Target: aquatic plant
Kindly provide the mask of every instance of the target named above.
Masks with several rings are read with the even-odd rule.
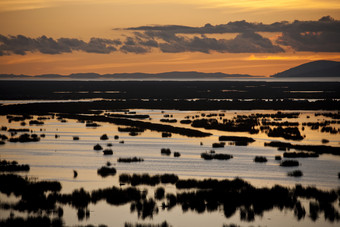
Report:
[[[257,162],[262,163],[267,162],[267,158],[263,156],[257,156],[254,158],[254,162]]]
[[[283,155],[283,157],[288,158],[306,158],[311,157],[316,158],[314,157],[319,157],[319,155],[317,153],[313,152],[308,153],[306,152],[284,152]]]
[[[208,153],[204,152],[206,153],[201,153],[201,158],[203,158],[205,160],[214,160],[212,159],[221,160],[228,160],[232,158],[233,158],[233,156],[228,154],[220,154],[212,153]]]
[[[97,174],[103,177],[106,177],[110,175],[114,176],[116,173],[117,172],[115,168],[114,167],[110,167],[105,166],[101,167],[101,168],[97,170]]]
[[[100,140],[108,140],[109,139],[107,135],[108,134],[103,134],[100,138]]]
[[[303,175],[302,171],[298,170],[293,170],[295,171],[289,172],[288,171],[287,176],[298,177],[304,176]]]
[[[19,165],[18,162],[14,161],[12,161],[0,160],[0,171],[5,172],[20,172],[18,171],[28,172],[30,170],[30,166],[25,164],[23,165]]]
[[[145,160],[142,158],[132,157],[134,158],[118,158],[118,160],[116,161],[121,162],[127,163],[136,162],[142,162]]]
[[[106,155],[113,155],[113,153],[112,149],[105,149],[104,151],[103,149],[103,154]]]
[[[103,149],[101,145],[97,144],[96,144],[93,149],[96,150],[102,150]]]
[[[182,155],[178,152],[174,152],[174,157],[180,157]]]
[[[295,160],[285,160],[281,162],[280,165],[280,166],[285,167],[290,167],[299,166],[299,162]]]
[[[170,155],[171,154],[171,150],[168,148],[162,148],[161,150],[161,154],[164,155]]]

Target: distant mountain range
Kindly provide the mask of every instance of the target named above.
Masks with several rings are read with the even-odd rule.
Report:
[[[320,61],[315,61],[303,64],[298,66],[279,73],[272,75],[271,77],[279,78],[286,77],[340,77],[340,62],[333,61],[319,60]]]
[[[152,74],[148,73],[122,73],[108,74],[86,73],[77,73],[68,75],[50,74],[46,74],[33,76],[27,75],[2,74],[0,74],[0,79],[119,79],[178,79],[212,79],[235,78],[255,78],[257,77],[245,74],[236,74],[214,73],[205,73],[192,71],[186,72],[179,72],[175,71],[173,72],[169,72]]]
[[[109,80],[116,79],[118,80],[125,79],[191,79],[189,80],[196,79],[214,79],[237,78],[264,78],[262,77],[249,75],[247,74],[228,74],[217,72],[219,73],[205,73],[193,71],[184,71],[186,72],[172,71],[174,72],[154,73],[156,74],[146,73],[122,73],[108,74],[86,73],[77,73],[68,75],[52,74],[46,74],[33,76],[29,75],[0,74],[0,79],[56,79],[87,80],[104,79],[102,80],[109,79]],[[340,62],[332,61],[321,60],[307,63],[301,65],[273,75],[270,77],[275,78],[300,77],[340,77]]]

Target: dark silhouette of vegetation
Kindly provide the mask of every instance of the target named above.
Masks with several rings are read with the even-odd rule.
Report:
[[[155,191],[155,199],[157,200],[161,200],[163,199],[165,195],[165,191],[163,187],[158,187]]]
[[[295,171],[289,172],[288,171],[287,176],[298,177],[304,176],[303,175],[302,171],[298,170],[293,170]]]
[[[174,152],[174,157],[180,157],[182,155],[178,152]]]
[[[102,126],[96,123],[91,121],[87,121],[86,123],[86,127],[97,127]]]
[[[190,120],[181,120],[180,123],[183,124],[190,124],[193,122]]]
[[[175,123],[178,121],[175,119],[160,119],[160,122],[171,123]]]
[[[214,160],[212,159],[221,160],[229,160],[229,159],[233,158],[233,156],[228,154],[223,154],[207,153],[201,153],[201,158],[203,158],[205,160]]]
[[[29,121],[29,125],[42,125],[45,123],[42,121],[34,120],[30,120],[32,121]]]
[[[333,205],[339,198],[339,194],[337,190],[326,191],[320,190],[314,187],[303,187],[297,184],[294,188],[288,187],[284,187],[276,185],[271,188],[258,188],[254,187],[242,179],[224,180],[209,179],[199,180],[192,179],[184,180],[179,180],[177,176],[173,175],[157,175],[152,178],[152,184],[150,184],[151,176],[136,175],[139,180],[144,179],[150,185],[155,185],[155,182],[170,182],[175,185],[178,190],[187,189],[183,191],[178,191],[176,195],[172,194],[166,194],[166,201],[162,205],[163,209],[170,209],[177,205],[181,206],[183,211],[191,210],[200,213],[207,211],[210,212],[219,210],[223,210],[225,217],[229,219],[238,209],[240,212],[240,219],[246,221],[251,221],[255,220],[256,216],[263,216],[264,211],[269,211],[275,208],[292,210],[298,220],[306,216],[311,218],[314,221],[318,219],[320,213],[324,213],[324,219],[332,222],[340,220],[340,215]],[[21,196],[21,200],[17,204],[11,205],[2,203],[3,209],[8,209],[38,212],[52,210],[62,216],[63,211],[56,207],[56,204],[68,204],[77,209],[81,219],[87,216],[88,206],[91,203],[95,204],[104,199],[108,204],[115,205],[123,205],[131,202],[130,208],[131,212],[137,212],[138,216],[143,219],[151,217],[158,212],[157,204],[152,198],[146,199],[147,192],[139,190],[133,187],[122,189],[115,187],[100,189],[88,192],[81,188],[76,190],[69,194],[63,194],[59,193],[61,187],[60,183],[32,181],[26,178],[20,176],[9,174],[11,175],[0,175],[0,192],[4,193],[8,195],[13,193],[17,196]],[[310,201],[309,214],[306,215],[306,210],[299,199],[307,199]],[[163,198],[165,193],[162,189],[156,189],[155,198]],[[134,177],[130,175],[121,175],[120,178],[131,179]],[[0,222],[7,223],[8,219]]]
[[[226,145],[225,144],[224,142],[219,142],[221,143],[214,143],[212,144],[212,148],[222,148]]]
[[[281,162],[280,165],[280,166],[285,167],[292,167],[299,166],[299,162],[295,160],[285,160]]]
[[[134,224],[125,222],[127,223],[124,223],[124,227],[168,227],[172,226],[170,225],[165,221],[159,224],[149,224],[136,223]]]
[[[262,163],[267,162],[267,158],[263,156],[257,156],[254,158],[254,162],[257,162]]]
[[[288,158],[306,158],[311,157],[316,158],[314,157],[319,157],[319,155],[313,152],[312,153],[302,152],[284,152],[283,155],[283,157]]]
[[[113,153],[112,149],[105,149],[104,151],[103,149],[103,154],[106,155],[113,155]]]
[[[169,174],[157,175],[151,176],[147,174],[140,174],[142,175],[135,174],[131,175],[127,174],[121,174],[119,177],[119,182],[125,184],[131,184],[132,186],[143,185],[149,185],[154,186],[161,183],[164,184],[175,184],[178,180],[178,176],[177,176],[173,174]]]
[[[148,115],[132,114],[107,114],[107,116],[111,117],[120,118],[124,118],[139,119],[147,119],[151,117]]]
[[[79,140],[79,136],[73,136],[73,140]]]
[[[97,170],[97,174],[103,177],[106,177],[110,175],[114,176],[116,173],[117,172],[115,168],[114,167],[110,167],[105,166],[101,167],[101,168]]]
[[[275,158],[275,160],[281,160],[282,159],[280,155],[276,155]]]
[[[102,150],[103,149],[101,145],[97,144],[94,146],[94,150]]]
[[[141,128],[135,127],[118,127],[118,131],[121,132],[131,132],[129,133],[133,132],[136,133],[140,132],[144,132],[145,130]]]
[[[161,150],[161,154],[164,155],[168,155],[168,157],[171,153],[171,150],[168,148],[162,148]]]
[[[317,154],[327,154],[340,155],[340,147],[335,147],[323,145],[303,145],[287,143],[283,142],[273,141],[272,142],[264,143],[265,146],[269,146],[274,147],[284,148],[284,150],[289,149],[293,149],[297,150],[314,152]]]
[[[14,143],[18,142],[22,143],[29,142],[39,142],[40,140],[40,138],[35,134],[29,134],[26,133],[22,134],[18,137],[13,137],[9,139],[9,142],[14,142]]]
[[[19,165],[18,162],[14,161],[12,161],[0,160],[0,171],[5,172],[21,172],[19,171],[28,172],[30,170],[30,166],[25,164],[23,165]]]
[[[109,139],[107,135],[108,134],[103,134],[100,138],[100,140],[108,140]]]
[[[325,139],[322,139],[321,143],[322,142],[324,144],[329,143],[329,140]]]
[[[130,211],[132,212],[136,211],[138,215],[138,217],[144,219],[148,217],[152,218],[154,213],[158,213],[158,209],[156,203],[153,199],[144,199],[142,200],[136,201],[132,203],[130,207]]]
[[[118,158],[118,160],[116,161],[121,162],[127,163],[136,162],[142,162],[145,160],[142,158],[132,157],[134,158]]]
[[[296,127],[292,127],[282,128],[280,125],[279,127],[271,129],[268,130],[270,131],[266,134],[270,137],[281,137],[285,139],[294,140],[303,140],[303,136],[300,133],[299,129]]]
[[[0,220],[0,226],[9,227],[28,226],[47,226],[60,227],[64,226],[63,223],[63,221],[59,218],[50,219],[48,216],[40,216],[36,217],[32,216],[28,216],[27,218],[18,217],[10,218],[4,220]]]
[[[162,132],[162,137],[165,138],[170,137],[173,135],[170,133],[166,132]]]
[[[250,143],[254,142],[255,141],[254,139],[249,137],[233,136],[220,136],[219,139],[219,141],[231,141],[235,142],[235,145],[240,146],[246,146]]]
[[[258,119],[256,118],[244,116],[237,116],[237,118],[236,119],[230,120],[225,119],[224,118],[223,123],[219,123],[218,120],[214,119],[194,119],[191,125],[193,127],[209,129],[213,129],[222,131],[241,132],[248,132],[252,134],[258,133],[258,131],[254,127],[258,125]]]
[[[78,174],[79,173],[75,170],[73,170],[73,178],[77,178]]]

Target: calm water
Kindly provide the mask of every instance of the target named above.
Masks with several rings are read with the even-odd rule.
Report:
[[[63,123],[56,119],[46,120],[43,126],[20,126],[20,122],[9,123],[5,116],[0,116],[0,126],[11,128],[30,128],[34,133],[47,135],[38,143],[7,143],[0,147],[0,159],[16,160],[21,164],[29,164],[31,169],[27,176],[36,177],[40,180],[59,180],[63,185],[62,193],[69,193],[81,187],[89,191],[114,185],[119,186],[118,177],[120,173],[146,173],[152,174],[174,173],[182,179],[189,178],[203,179],[204,178],[231,179],[239,177],[258,187],[271,187],[277,184],[292,187],[298,184],[313,186],[327,190],[339,188],[340,184],[337,174],[340,170],[340,156],[322,155],[318,158],[297,158],[301,166],[290,168],[279,167],[279,162],[274,160],[275,155],[283,155],[276,148],[264,147],[264,142],[276,140],[285,141],[281,138],[269,138],[263,133],[256,134],[223,132],[214,130],[204,130],[210,132],[214,135],[206,138],[193,138],[172,134],[172,138],[162,138],[160,133],[147,130],[138,136],[129,136],[128,133],[118,132],[118,126],[106,123],[100,123],[102,127],[92,128],[86,128],[84,123],[80,123],[72,120]],[[160,223],[165,220],[173,226],[218,226],[234,223],[244,226],[322,226],[337,226],[338,222],[333,223],[326,221],[321,217],[315,222],[311,221],[307,216],[301,221],[296,220],[291,210],[281,211],[277,209],[267,212],[261,217],[256,217],[254,222],[241,222],[238,210],[229,220],[220,212],[205,212],[201,214],[191,211],[184,213],[178,205],[170,211],[161,211],[151,219],[139,220],[136,213],[130,213],[130,205],[118,206],[111,206],[102,201],[96,205],[90,204],[91,215],[89,219],[79,222],[74,208],[65,206],[63,219],[67,225],[104,224],[111,226],[123,226],[124,222],[139,223]],[[212,149],[211,144],[218,141],[220,135],[232,135],[253,137],[257,141],[247,146],[238,146],[228,145],[224,148],[213,149],[218,153],[232,154],[234,158],[227,161],[212,160],[207,162],[199,157],[201,153]],[[321,139],[328,139],[331,146],[339,146],[340,138],[338,134],[321,133],[317,130],[311,130],[307,128],[301,133],[307,137],[301,142],[287,141],[295,144],[308,144],[321,145]],[[192,111],[130,110],[142,114],[149,114],[152,119],[145,121],[158,122],[165,114],[169,114],[180,121],[186,116],[212,112]],[[316,122],[330,119],[320,116],[314,117],[315,111],[302,111],[298,119],[282,119],[294,122]],[[102,178],[97,175],[97,169],[105,165],[109,160],[117,170],[117,174],[112,177]],[[269,113],[275,111],[223,111],[225,118],[230,119],[238,114]],[[93,146],[98,143],[105,149],[108,143],[112,143],[113,156],[103,156],[102,152],[94,151]],[[141,157],[146,161],[139,163],[117,163],[117,157]],[[177,151],[181,153],[181,158],[160,155],[160,148],[170,148],[172,152]],[[287,172],[296,169],[302,170],[304,176],[300,178],[287,177]],[[268,162],[264,164],[252,162],[256,155],[267,156]],[[174,185],[165,185],[166,192],[177,192]],[[1,211],[0,218],[7,218],[10,211]],[[100,136],[105,133],[110,139],[106,141],[100,140]],[[73,170],[78,170],[78,177],[73,180]],[[152,196],[154,188],[142,186],[148,190]],[[80,136],[80,141],[74,141],[72,136]],[[182,127],[190,127],[179,123],[173,124]],[[0,194],[1,200],[8,199],[4,195]],[[119,135],[119,140],[114,140],[114,135]],[[339,129],[339,123],[331,126]],[[55,138],[56,133],[60,138]],[[119,143],[123,139],[125,143]]]

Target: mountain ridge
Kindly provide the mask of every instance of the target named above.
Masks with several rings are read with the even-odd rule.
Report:
[[[271,77],[275,78],[292,77],[340,77],[340,62],[335,61],[321,60],[317,60],[319,61],[314,61],[303,64],[297,66],[270,76]]]

